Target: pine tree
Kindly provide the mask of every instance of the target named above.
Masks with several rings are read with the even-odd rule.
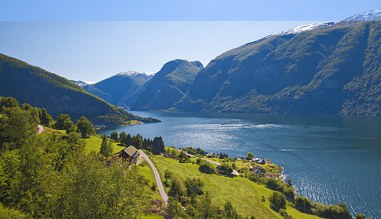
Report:
[[[100,152],[103,156],[107,157],[111,155],[112,153],[112,148],[110,143],[107,138],[108,137],[104,135],[102,138],[102,143],[101,145]]]

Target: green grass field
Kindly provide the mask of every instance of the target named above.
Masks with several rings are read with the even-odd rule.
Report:
[[[85,151],[88,152],[95,151],[93,152],[98,152],[100,151],[100,147],[102,142],[102,138],[99,136],[91,136],[88,138],[84,138],[84,139],[86,143]],[[123,146],[119,146],[117,143],[113,142],[112,143],[113,153],[116,153],[120,151],[126,147]]]
[[[283,218],[282,216],[270,209],[268,199],[273,191],[266,188],[262,185],[256,184],[245,178],[240,177],[232,178],[216,175],[210,175],[199,172],[198,165],[189,163],[181,164],[176,160],[171,159],[160,156],[151,156],[151,158],[155,164],[163,178],[163,173],[168,169],[170,170],[180,178],[184,180],[188,177],[199,177],[205,184],[205,190],[209,192],[213,198],[213,200],[217,205],[222,206],[227,200],[231,201],[239,213],[245,217],[249,217],[253,215],[257,218],[265,218],[269,219],[276,218]],[[301,213],[289,206],[287,208],[287,213],[295,218],[317,219],[318,217]],[[266,199],[265,203],[261,201],[263,195]]]

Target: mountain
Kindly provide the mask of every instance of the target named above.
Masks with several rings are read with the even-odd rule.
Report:
[[[203,67],[202,63],[198,61],[192,62],[184,60],[177,59],[169,62],[164,65],[159,72],[158,72],[147,82],[142,87],[139,95],[133,104],[132,103],[131,109],[136,110],[161,110],[170,108],[185,95],[197,74]]]
[[[344,20],[345,22],[362,21],[381,21],[381,10],[379,9],[375,9],[377,10],[372,10],[356,15],[355,15]]]
[[[96,125],[117,125],[122,124],[129,120],[133,119],[144,120],[125,111],[117,108],[101,99],[90,94],[74,83],[62,77],[8,56],[0,54],[0,96],[10,96],[15,98],[21,103],[28,103],[34,106],[46,108],[52,115],[56,116],[63,113],[68,114],[75,120],[83,115],[90,119]]]
[[[139,92],[139,88],[153,76],[151,76],[141,72],[127,71],[129,72],[120,73],[99,82],[91,85],[87,85],[83,86],[85,90],[113,104],[125,106],[129,106],[133,103],[137,96]]]
[[[89,85],[89,84],[85,82],[80,80],[79,81],[73,80],[69,80],[72,82],[76,84],[81,87],[83,87]]]
[[[295,28],[300,31],[288,31],[272,35],[226,52],[212,60],[196,77],[187,94],[174,106],[178,109],[188,111],[239,112],[281,113],[319,113],[344,114],[381,115],[381,22],[369,21],[351,22],[350,18],[344,22],[324,24]],[[375,17],[368,14],[369,19]],[[362,16],[353,16],[359,18]]]

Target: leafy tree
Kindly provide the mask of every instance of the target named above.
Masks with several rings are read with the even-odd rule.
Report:
[[[365,215],[361,214],[356,214],[355,219],[366,219]]]
[[[279,212],[281,208],[282,209],[286,209],[286,200],[285,196],[281,193],[276,191],[274,191],[272,195],[271,194],[269,201],[270,199],[270,206],[274,211]]]
[[[83,138],[88,137],[95,134],[95,131],[93,125],[86,117],[82,116],[77,122],[76,125],[77,129],[81,134]]]
[[[228,176],[232,174],[233,170],[232,166],[227,163],[228,162],[223,162],[217,169],[220,174],[224,175],[228,175]]]
[[[75,131],[76,127],[72,121],[69,115],[67,114],[60,114],[57,118],[57,120],[55,124],[54,123],[54,128],[61,130],[66,130],[67,134],[68,133]]]
[[[170,179],[173,175],[173,173],[169,170],[167,169],[165,172],[164,176],[165,180],[165,184],[168,185],[168,179]]]
[[[21,109],[25,111],[28,111],[31,115],[33,119],[36,122],[34,123],[40,124],[39,112],[38,108],[35,108],[30,105],[31,104],[24,103],[23,105],[22,103]]]
[[[2,113],[5,108],[19,108],[19,104],[17,100],[15,98],[9,97],[0,97],[0,113]]]
[[[236,208],[235,210],[231,201],[227,201],[224,206],[224,211],[225,215],[223,215],[227,218],[232,219],[236,219],[241,218],[239,214],[237,213]]]
[[[204,184],[199,178],[187,178],[184,183],[186,188],[187,196],[190,197],[198,195],[202,195],[203,194],[203,190]]]
[[[186,192],[186,191],[183,184],[180,179],[174,176],[172,176],[172,178],[169,193],[168,191],[168,195],[173,197],[177,199],[178,200],[187,193]]]
[[[199,164],[199,171],[203,173],[210,174],[216,173],[216,170],[214,166],[208,162],[204,161],[201,161]]]
[[[21,110],[20,108],[4,108],[2,113],[2,117],[0,120],[0,149],[4,149],[6,148],[11,149],[20,148],[24,145],[33,140],[36,133],[37,124],[31,115],[30,112]]]
[[[182,150],[178,156],[178,159],[180,163],[185,163],[189,162],[190,159],[189,158],[185,152],[183,151]]]
[[[321,217],[331,219],[352,219],[352,216],[349,211],[346,205],[342,203],[341,203],[338,205],[334,205],[330,206],[318,203],[317,204],[316,202],[315,207],[313,210],[313,214],[314,214]]]
[[[102,138],[102,144],[101,142],[100,152],[103,156],[107,157],[111,155],[112,153],[112,148],[110,142],[109,142],[107,137],[105,134]]]
[[[46,109],[42,108],[40,108],[39,111],[39,116],[41,124],[45,126],[50,127],[54,124],[54,121],[51,115],[49,114],[48,113]]]
[[[118,135],[119,134],[115,131],[113,131],[110,136],[110,138],[117,142],[119,140]]]
[[[312,214],[312,207],[313,206],[310,200],[305,197],[299,196],[298,195],[295,199],[295,208],[300,211],[304,213]]]
[[[182,218],[186,218],[186,214],[183,210],[181,205],[177,200],[172,197],[169,197],[168,204],[167,213],[168,217],[172,219],[173,218],[178,218],[176,217]]]
[[[248,152],[246,159],[247,160],[251,160],[255,157],[253,153],[252,152]]]

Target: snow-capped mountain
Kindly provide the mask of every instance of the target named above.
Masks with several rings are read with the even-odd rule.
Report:
[[[365,12],[362,13],[357,15],[352,16],[344,20],[344,21],[348,22],[355,21],[381,21],[381,9],[375,9],[377,10],[372,10]]]
[[[282,32],[270,35],[267,37],[266,38],[274,36],[280,36],[294,34],[298,34],[303,32],[310,31],[316,28],[330,26],[334,25],[334,22],[324,22],[320,23],[314,23],[298,26],[292,29],[286,31],[282,31]]]
[[[151,76],[151,74],[143,73],[145,72],[130,71],[125,71],[127,72],[122,72],[115,75],[122,76],[129,76],[134,77],[142,75],[143,76]]]
[[[78,86],[83,87],[87,85],[88,85],[90,84],[83,81],[78,80],[80,81],[72,80],[70,80],[73,82],[78,85]]]

